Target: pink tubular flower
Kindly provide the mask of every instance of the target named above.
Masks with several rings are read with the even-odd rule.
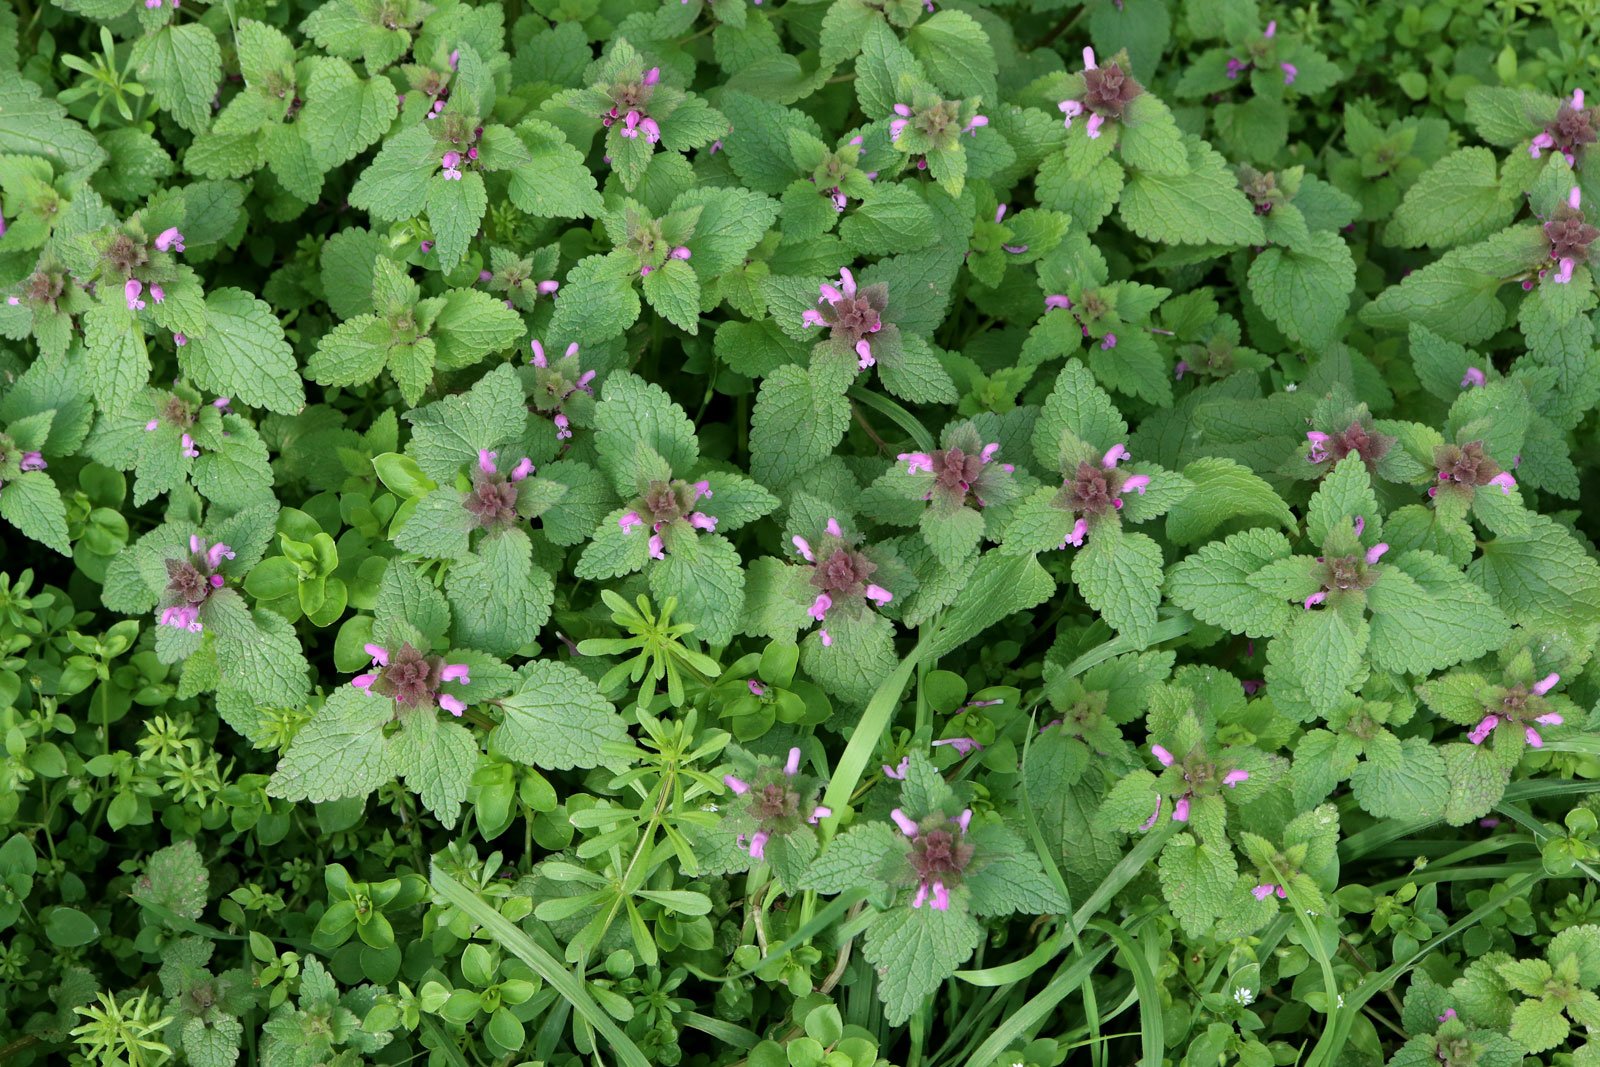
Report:
[[[1117,337],[1115,333],[1109,332],[1101,340],[1101,350],[1109,350],[1115,348],[1117,344]]]
[[[904,780],[909,770],[909,756],[904,756],[898,764],[893,766],[886,764],[882,765],[882,769],[886,778],[897,780]]]
[[[36,450],[23,452],[19,466],[23,472],[45,470],[48,465],[42,456],[41,452]]]
[[[173,334],[173,342],[176,347],[184,347],[188,342],[186,335],[180,331]]]
[[[687,261],[691,258],[691,250],[685,246],[677,246],[672,249],[668,258]]]
[[[1093,47],[1085,47],[1082,54],[1085,68],[1087,70],[1097,70],[1096,57]]]
[[[1088,531],[1088,524],[1086,519],[1080,517],[1075,522],[1072,528],[1066,536],[1062,546],[1063,550],[1068,544],[1077,547],[1082,547]]]
[[[1491,714],[1486,716],[1468,735],[1469,741],[1475,745],[1481,745],[1500,723],[1500,718],[1496,715]]]
[[[1266,883],[1254,887],[1251,891],[1253,897],[1258,901],[1264,901],[1275,895],[1281,899],[1286,899],[1287,895],[1286,888],[1281,885]]]
[[[864,337],[856,342],[854,349],[858,356],[858,370],[865,370],[876,364],[876,360],[871,349],[869,341]]]
[[[763,860],[765,846],[770,839],[770,834],[765,831],[758,831],[750,836],[748,852],[751,857],[758,860]]]
[[[1231,788],[1235,787],[1241,783],[1248,780],[1250,776],[1248,771],[1241,769],[1235,769],[1227,772],[1223,778],[1223,784]]]
[[[1474,366],[1468,366],[1460,383],[1460,388],[1465,389],[1473,387],[1483,387],[1486,383],[1486,376],[1482,370]]]
[[[933,459],[930,454],[917,452],[919,453],[902,453],[897,456],[898,461],[907,463],[907,472],[913,474],[921,471],[932,474],[933,468]]]
[[[1283,73],[1285,85],[1292,85],[1295,81],[1298,75],[1298,71],[1296,66],[1287,62],[1283,62],[1279,64]]]
[[[957,737],[937,740],[932,742],[933,747],[949,746],[954,748],[958,756],[964,757],[975,751],[981,750],[984,746],[971,737]]]
[[[124,285],[124,295],[128,310],[132,311],[143,310],[147,304],[140,298],[143,290],[143,283],[136,279],[130,277]]]
[[[686,519],[693,528],[705,531],[715,531],[719,519],[701,512],[691,512]]]
[[[1149,817],[1140,827],[1141,832],[1147,832],[1154,827],[1161,813],[1164,798],[1158,793],[1154,809]]]
[[[1381,542],[1369,548],[1365,554],[1365,559],[1368,564],[1376,564],[1389,549],[1389,544]]]
[[[443,154],[441,161],[443,178],[447,180],[461,180],[462,174],[459,165],[461,161],[460,153],[452,150]]]
[[[1103,456],[1101,462],[1102,467],[1108,469],[1114,468],[1123,460],[1127,458],[1129,454],[1124,444],[1119,443],[1112,446]]]
[[[1308,461],[1314,463],[1321,463],[1329,458],[1327,447],[1331,439],[1329,434],[1317,431],[1308,431],[1306,437],[1311,446],[1308,455]]]
[[[809,542],[804,538],[797,535],[791,538],[792,543],[802,558],[809,562],[814,562],[814,556]]]
[[[622,533],[627,534],[634,528],[639,527],[644,525],[643,520],[636,511],[630,511],[618,518],[618,526]]]
[[[438,698],[438,706],[456,717],[462,716],[466,709],[466,704],[456,697],[449,694],[441,694]]]
[[[977,114],[967,123],[962,132],[970,134],[975,137],[977,129],[987,126],[989,123],[989,119],[985,115]]]
[[[1046,310],[1059,309],[1072,309],[1073,303],[1069,297],[1063,294],[1047,295],[1044,299],[1044,303]]]
[[[156,249],[163,252],[176,252],[181,253],[186,250],[184,236],[177,227],[170,227],[159,233],[154,242]]]
[[[818,310],[814,308],[808,308],[803,313],[801,319],[802,327],[820,327],[826,325],[826,321]]]
[[[1569,284],[1572,278],[1576,263],[1572,257],[1562,257],[1558,262],[1558,269],[1552,280],[1556,284]]]
[[[163,287],[157,284],[153,284],[149,287],[153,299],[156,304],[163,304],[165,295]]]
[[[1152,478],[1146,475],[1132,475],[1125,479],[1121,487],[1122,491],[1132,490],[1143,496]],[[1120,496],[1117,501],[1120,507]]]
[[[493,474],[498,473],[495,462],[498,453],[486,450],[478,450],[478,467],[481,472],[485,474]]]
[[[1327,593],[1324,591],[1317,591],[1304,598],[1303,605],[1306,611],[1325,602]]]
[[[1512,489],[1516,487],[1516,482],[1512,475],[1508,472],[1502,472],[1491,479],[1488,484],[1500,487],[1504,495],[1509,495]]]
[[[765,686],[755,679],[749,679],[746,684],[747,688],[751,695],[759,698],[764,696],[766,692]]]
[[[182,455],[188,458],[198,458],[200,454],[190,434],[183,433],[180,440],[182,451]]]
[[[749,792],[750,787],[748,783],[741,779],[731,774],[726,774],[723,779],[724,784],[737,795],[743,795]]]
[[[523,480],[532,474],[537,469],[530,458],[524,456],[513,469],[510,475],[510,479],[514,482]]]
[[[867,598],[880,607],[889,603],[893,598],[891,593],[882,587],[875,584],[868,584],[865,594]]]
[[[1163,767],[1171,767],[1175,761],[1175,757],[1165,747],[1154,743],[1151,747],[1151,751],[1154,756]]]
[[[1098,139],[1101,135],[1102,129],[1105,119],[1102,115],[1095,113],[1091,114],[1087,122],[1087,136],[1091,139]]]
[[[1560,681],[1560,674],[1553,672],[1547,675],[1532,687],[1532,690],[1536,695],[1543,696],[1547,695]]]
[[[665,559],[664,542],[662,538],[659,534],[653,534],[649,537],[648,544],[648,551],[651,559],[660,560]]]
[[[1174,806],[1173,820],[1177,822],[1182,822],[1186,823],[1189,819],[1190,813],[1190,798],[1186,795],[1177,799]]]
[[[1064,128],[1070,129],[1074,118],[1082,114],[1084,110],[1082,103],[1076,100],[1068,100],[1059,101],[1058,108],[1064,115]]]
[[[808,611],[809,615],[815,620],[820,622],[825,620],[827,612],[831,609],[833,602],[827,593],[818,593]]]
[[[890,121],[890,137],[891,143],[897,143],[908,125],[908,120],[903,118],[898,118]]]
[[[904,835],[909,838],[914,838],[918,835],[919,829],[917,823],[908,816],[899,808],[895,808],[890,813],[891,819]]]

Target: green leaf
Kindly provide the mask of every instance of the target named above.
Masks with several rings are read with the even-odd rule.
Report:
[[[879,996],[885,1006],[885,1017],[892,1027],[902,1025],[974,952],[983,936],[983,928],[960,906],[947,910],[901,907],[880,914],[866,932],[862,956],[873,965],[879,977]]]
[[[1436,261],[1406,276],[1400,283],[1386,289],[1360,311],[1361,320],[1368,325],[1384,329],[1404,330],[1412,324],[1421,324],[1444,338],[1467,344],[1479,342],[1499,331],[1508,319],[1504,307],[1496,296],[1504,280],[1500,272],[1483,269],[1468,258],[1477,246],[1453,249]]]
[[[1158,866],[1158,872],[1164,896],[1174,915],[1192,938],[1204,935],[1214,921],[1225,913],[1237,878],[1237,864],[1228,845],[1197,841],[1189,832],[1176,834],[1163,848]]]
[[[691,265],[701,278],[714,279],[740,266],[777,220],[778,203],[770,198],[748,190],[702,186],[687,191],[674,199],[671,206],[673,212],[701,208],[693,234],[686,243],[692,254]]]
[[[743,612],[744,578],[739,551],[726,538],[710,533],[678,536],[663,559],[649,569],[650,588],[658,603],[675,596],[679,603],[679,611],[673,618],[694,624],[696,635],[712,645],[724,645],[732,638]],[[632,535],[643,537],[643,530]]]
[[[1261,223],[1222,157],[1196,138],[1187,139],[1190,170],[1180,175],[1137,173],[1130,178],[1119,202],[1120,217],[1133,232],[1144,239],[1171,244],[1253,245],[1266,242]]]
[[[193,841],[186,839],[152,853],[146,863],[144,874],[134,882],[134,895],[143,902],[147,900],[184,919],[192,921],[200,918],[207,902],[209,887],[208,871]]]
[[[51,908],[43,923],[44,933],[51,944],[61,948],[75,948],[90,944],[100,938],[101,932],[94,920],[84,913],[74,908],[59,906]]]
[[[887,182],[874,183],[859,207],[855,208],[840,224],[840,234],[849,248],[858,254],[884,255],[916,251],[932,244],[938,239],[937,221],[931,208],[911,185]]]
[[[1359,453],[1351,453],[1343,458],[1324,478],[1307,509],[1306,532],[1312,543],[1321,545],[1332,531],[1351,524],[1356,517],[1362,517],[1370,537],[1375,538],[1381,531],[1381,517],[1365,463]]]
[[[1143,533],[1126,533],[1116,522],[1105,520],[1093,529],[1084,548],[1077,551],[1072,564],[1072,578],[1087,602],[1121,635],[1136,646],[1143,646],[1155,626],[1164,566],[1160,545]]]
[[[304,388],[294,354],[270,305],[239,288],[212,289],[205,299],[210,328],[178,350],[180,363],[196,386],[229,396],[240,402],[284,414],[295,414],[305,406]]]
[[[444,721],[429,707],[402,716],[400,731],[389,744],[386,755],[392,774],[403,777],[408,787],[419,795],[425,807],[437,817],[447,830],[457,823],[461,801],[465,800],[480,753],[478,740],[470,729],[455,722]]]
[[[996,82],[998,67],[995,51],[981,24],[966,12],[953,9],[941,9],[930,17],[921,21],[907,33],[907,44],[935,85],[954,97],[979,97],[991,101],[997,97]]]
[[[1368,623],[1359,612],[1331,608],[1311,610],[1291,609],[1288,625],[1268,646],[1267,682],[1270,687],[1283,683],[1288,691],[1302,690],[1313,709],[1325,715],[1368,675],[1365,660],[1370,634]]]
[[[750,425],[751,475],[764,484],[781,487],[828,456],[844,435],[850,421],[850,404],[834,380],[802,366],[787,365],[776,368],[762,383]]]
[[[1096,384],[1091,373],[1083,363],[1072,359],[1064,366],[1035,426],[1032,441],[1034,453],[1045,470],[1060,471],[1064,433],[1102,452],[1115,444],[1126,442],[1127,425],[1107,393]]]
[[[889,823],[880,821],[857,825],[832,840],[811,864],[797,887],[828,894],[835,894],[862,887],[887,885],[894,873],[887,867],[903,855],[902,835]]]
[[[266,610],[248,611],[236,593],[220,591],[213,594],[207,604],[205,620],[215,634],[220,673],[219,688],[245,694],[258,706],[298,706],[307,694],[309,668],[292,625],[281,616]]]
[[[548,335],[574,341],[586,345],[610,340],[620,335],[638,319],[641,309],[640,299],[633,287],[634,274],[620,256],[588,256],[572,268],[556,299],[556,307]]]
[[[419,124],[408,128],[388,139],[351,189],[349,199],[352,205],[367,211],[377,219],[395,221],[422,214],[426,206],[430,177],[439,173],[440,155],[437,143],[426,127]]]
[[[1526,999],[1514,1009],[1509,1035],[1515,1041],[1527,1052],[1535,1054],[1554,1048],[1565,1041],[1570,1031],[1570,1025],[1563,1013],[1561,1000],[1551,999]]]
[[[914,403],[955,403],[959,395],[953,380],[930,344],[919,335],[902,333],[900,351],[894,358],[886,358],[878,364],[879,374],[885,388],[896,396]]]
[[[114,306],[101,304],[91,308],[84,316],[84,339],[87,350],[87,384],[102,411],[118,411],[141,395],[142,388],[148,383],[151,367],[144,337],[133,315]]]
[[[452,289],[443,294],[443,303],[433,323],[433,340],[436,345],[439,365],[446,369],[456,369],[472,365],[487,355],[511,347],[523,336],[525,327],[519,314],[487,293],[471,289]]]
[[[494,450],[523,436],[528,416],[522,389],[514,370],[508,365],[499,365],[465,392],[449,396],[422,408],[405,413],[414,430],[406,451],[429,477],[442,484],[451,484],[458,473],[477,461],[479,450]]]
[[[531,155],[531,161],[513,170],[509,191],[510,198],[518,208],[536,217],[575,218],[596,216],[603,207],[594,178],[584,164],[582,153],[569,145],[559,129],[538,119],[528,118],[514,130]]]
[[[1253,637],[1268,637],[1280,631],[1291,619],[1291,609],[1284,599],[1250,584],[1249,577],[1270,563],[1290,557],[1291,548],[1286,537],[1274,530],[1256,529],[1235,534],[1219,542],[1212,542],[1179,562],[1171,569],[1166,588],[1170,600],[1202,621]]]
[[[1405,819],[1442,817],[1448,797],[1448,783],[1443,755],[1424,738],[1409,738],[1401,742],[1386,734],[1389,743],[1367,746],[1366,759],[1354,769],[1351,778],[1352,793],[1363,810],[1377,818]],[[1297,750],[1295,766],[1299,766],[1300,754]]]
[[[1600,567],[1568,530],[1548,517],[1530,514],[1527,531],[1503,535],[1483,546],[1482,554],[1468,567],[1468,576],[1487,591],[1512,620],[1525,626],[1547,625],[1560,627],[1600,622]]]
[[[1368,591],[1368,605],[1372,615],[1372,662],[1385,669],[1422,675],[1499,649],[1510,637],[1510,623],[1481,588],[1473,585],[1443,558],[1427,552],[1408,552],[1381,569],[1377,582]]]
[[[1131,100],[1119,129],[1119,146],[1122,157],[1128,166],[1139,172],[1175,177],[1187,173],[1189,163],[1182,135],[1169,109],[1158,97],[1146,92]]]
[[[53,480],[44,471],[27,471],[0,486],[0,516],[26,536],[67,556],[72,552],[66,520],[65,504]]]
[[[1295,518],[1288,506],[1266,481],[1241,464],[1226,458],[1206,457],[1195,461],[1184,468],[1183,475],[1194,485],[1189,494],[1171,507],[1167,514],[1166,530],[1169,538],[1177,544],[1192,544],[1211,534],[1218,526],[1239,521],[1257,522],[1263,520],[1276,522],[1287,528],[1294,528]]]
[[[1386,242],[1403,247],[1427,246],[1440,249],[1488,237],[1513,219],[1519,200],[1500,185],[1495,154],[1487,148],[1473,146],[1457,150],[1434,163],[1407,191],[1404,199],[1395,210],[1385,234]]]
[[[1006,556],[990,553],[983,556],[960,594],[944,615],[940,629],[929,647],[928,654],[941,657],[999,622],[1043,603],[1054,592],[1055,583],[1033,556]]]
[[[139,82],[149,88],[157,105],[168,112],[179,125],[196,134],[208,128],[212,117],[212,107],[222,76],[222,52],[215,35],[205,26],[195,22],[165,26],[136,42],[132,53],[133,73]],[[0,105],[0,113],[10,109]]]
[[[290,800],[306,800],[316,803],[348,797],[363,797],[394,777],[386,757],[383,727],[394,718],[395,702],[345,685],[333,691],[320,711],[295,734],[268,783],[268,794]]]
[[[568,665],[547,660],[535,660],[523,667],[516,691],[498,701],[504,718],[489,736],[492,748],[511,759],[553,770],[617,765],[619,757],[607,748],[629,743],[626,724],[592,681]]]
[[[643,294],[654,310],[670,322],[692,335],[697,334],[701,299],[700,283],[695,268],[685,261],[670,258],[661,266],[643,277]]]
[[[390,128],[397,111],[396,93],[392,83],[385,77],[359,78],[347,62],[339,59],[323,58],[313,60],[304,91],[305,103],[296,120],[319,168],[326,171],[349,161],[376,142]]]
[[[446,576],[445,589],[453,611],[456,643],[501,655],[510,655],[536,639],[538,631],[548,619],[554,598],[554,584],[548,573],[533,563],[531,541],[521,529],[512,528],[484,538],[474,554],[452,566]]]
[[[684,476],[694,469],[700,453],[694,427],[684,412],[661,387],[626,371],[608,376],[595,411],[596,443],[602,467],[611,475],[619,490],[630,495],[643,489],[643,484],[634,484],[642,468],[639,463],[640,450],[646,450],[664,459],[675,475]]]
[[[453,271],[462,260],[473,237],[478,233],[488,201],[482,175],[475,170],[467,170],[456,180],[446,179],[442,173],[430,177],[427,192],[428,219],[435,238],[435,251],[439,258],[441,270],[447,274]]]
[[[1248,274],[1250,292],[1268,318],[1291,339],[1308,346],[1324,346],[1334,341],[1355,284],[1356,266],[1348,247],[1337,232],[1321,231],[1310,234],[1308,239],[1290,248],[1269,247],[1252,261]]]

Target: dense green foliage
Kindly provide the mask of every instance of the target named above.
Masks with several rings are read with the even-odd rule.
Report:
[[[1105,1064],[1600,1067],[1599,746],[1600,228],[1600,5],[1593,0],[1333,0],[1301,7],[1237,0],[14,0],[0,11],[0,1052],[5,1064],[680,1064],[821,1067]]]

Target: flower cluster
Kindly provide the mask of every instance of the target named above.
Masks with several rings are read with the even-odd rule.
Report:
[[[1191,752],[1180,765],[1169,750],[1158,744],[1152,744],[1151,752],[1163,768],[1171,769],[1175,767],[1181,773],[1182,792],[1175,796],[1172,818],[1175,822],[1188,822],[1192,800],[1198,792],[1201,796],[1216,792],[1217,773],[1218,768],[1197,751]],[[1220,784],[1231,789],[1250,778],[1249,772],[1242,769],[1231,769],[1220,775]],[[1153,812],[1139,829],[1146,832],[1154,827],[1161,813],[1165,793],[1159,793]]]
[[[1359,454],[1370,472],[1375,472],[1376,467],[1396,441],[1394,437],[1378,433],[1367,425],[1365,420],[1357,418],[1351,421],[1344,429],[1335,432],[1307,431],[1306,436],[1309,445],[1307,461],[1313,464],[1329,464],[1330,469],[1351,453]]]
[[[497,467],[498,453],[480,449],[477,464],[471,475],[473,485],[462,505],[471,516],[475,526],[484,529],[496,529],[508,526],[516,521],[519,493],[517,485],[535,472],[536,468],[531,459],[524,457],[515,464],[509,474],[502,474]]]
[[[225,585],[224,577],[218,571],[224,559],[233,560],[237,555],[229,545],[219,542],[208,545],[199,535],[190,535],[187,556],[166,560],[167,582],[162,598],[159,619],[161,625],[197,632],[202,632],[201,610],[213,594]]]
[[[530,342],[532,353],[530,363],[535,369],[535,379],[530,410],[554,423],[557,440],[567,440],[573,437],[569,416],[563,410],[569,398],[580,392],[592,398],[595,370],[581,371],[578,358],[580,349],[576,342],[568,345],[563,356],[551,364],[540,341],[536,339]]]
[[[1362,590],[1371,587],[1378,575],[1371,569],[1388,552],[1390,545],[1380,542],[1368,548],[1360,557],[1354,554],[1336,557],[1318,557],[1320,589],[1304,598],[1303,605],[1306,611],[1325,603],[1329,595]],[[1365,521],[1358,516],[1356,523],[1356,535],[1360,536]]]
[[[1543,232],[1549,244],[1549,257],[1558,264],[1552,280],[1558,284],[1570,283],[1574,270],[1579,263],[1587,261],[1590,247],[1600,236],[1600,230],[1586,222],[1581,206],[1581,189],[1573,185],[1566,200],[1549,219],[1543,223]]]
[[[661,135],[659,124],[648,114],[648,105],[660,80],[660,67],[652,67],[639,78],[616,83],[608,89],[612,105],[601,117],[603,126],[609,128],[620,123],[619,130],[621,136],[631,139],[643,136],[650,145],[659,142]]]
[[[0,434],[0,487],[4,486],[4,475],[8,467],[14,462],[18,473],[45,470],[48,466],[40,451],[18,449],[12,440],[4,434]]]
[[[1576,166],[1578,153],[1586,146],[1595,142],[1597,137],[1596,125],[1600,125],[1600,116],[1596,116],[1596,109],[1585,108],[1585,95],[1583,89],[1576,89],[1568,101],[1562,104],[1554,121],[1531,140],[1529,150],[1531,157],[1538,160],[1545,150],[1555,150],[1564,157],[1569,166]]]
[[[852,273],[848,268],[841,268],[839,286],[821,283],[818,307],[807,309],[802,316],[802,325],[806,327],[825,327],[831,330],[830,338],[835,344],[855,353],[858,358],[858,370],[865,370],[877,362],[871,339],[886,327],[882,316],[887,307],[888,295],[887,285],[880,283],[858,288]]]
[[[1054,506],[1077,517],[1061,546],[1064,550],[1067,546],[1082,547],[1094,521],[1125,506],[1123,496],[1129,492],[1144,494],[1151,480],[1148,475],[1127,473],[1119,468],[1118,464],[1129,456],[1125,445],[1119,443],[1106,450],[1098,465],[1085,460],[1078,463],[1076,469],[1065,476],[1061,489],[1053,500]]]
[[[913,908],[930,907],[934,910],[944,911],[950,908],[950,890],[959,885],[977,850],[966,840],[972,817],[969,807],[953,818],[940,814],[918,821],[911,819],[902,809],[896,808],[890,812],[891,819],[912,845],[906,857],[916,888],[911,904]]]
[[[1498,688],[1484,717],[1468,735],[1468,740],[1474,745],[1481,745],[1498,727],[1505,726],[1514,730],[1518,726],[1522,726],[1524,741],[1533,748],[1541,748],[1544,740],[1535,726],[1561,725],[1565,718],[1558,712],[1546,710],[1547,704],[1544,699],[1560,681],[1560,674],[1552,672],[1530,686],[1522,683]]]
[[[1068,295],[1059,293],[1046,295],[1044,299],[1044,306],[1047,313],[1054,310],[1064,310],[1071,311],[1074,319],[1078,322],[1082,336],[1087,339],[1093,336],[1084,319],[1096,320],[1108,310],[1098,293],[1091,292],[1085,298],[1080,309]],[[1114,332],[1107,332],[1101,339],[1101,350],[1110,350],[1116,347],[1118,339]],[[1177,376],[1181,378],[1181,370]]]
[[[1498,487],[1503,494],[1508,494],[1517,486],[1514,477],[1499,466],[1487,453],[1481,441],[1472,441],[1462,445],[1445,445],[1435,449],[1434,460],[1439,484],[1430,487],[1427,495],[1435,498],[1440,490],[1456,487],[1469,491],[1491,485]]]
[[[651,559],[664,559],[669,540],[683,530],[715,531],[718,522],[717,518],[696,509],[699,499],[714,496],[709,481],[701,480],[691,483],[681,479],[652,481],[617,521],[622,533],[628,534],[647,525],[650,530],[648,548]]]
[[[856,548],[853,539],[846,538],[836,518],[830,517],[826,523],[824,533],[815,546],[803,536],[792,536],[791,541],[799,555],[810,565],[810,584],[817,592],[808,610],[809,615],[818,623],[825,623],[832,612],[841,611],[850,614],[871,610],[867,605],[882,607],[892,601],[893,593],[870,580],[879,567],[865,554]],[[823,645],[831,647],[832,637],[824,626],[818,631]]]
[[[1015,469],[1013,465],[995,462],[1000,446],[998,442],[983,444],[969,427],[959,440],[951,440],[947,447],[930,452],[900,453],[896,459],[906,464],[908,474],[932,476],[924,499],[937,501],[951,511],[968,504],[981,509],[997,491],[1003,493],[1009,484],[1009,476]]]
[[[737,834],[737,844],[756,860],[765,860],[767,846],[776,838],[782,838],[832,815],[831,809],[815,802],[821,784],[800,773],[801,749],[795,746],[789,750],[785,764],[780,770],[763,764],[748,781],[727,773],[722,782],[744,802],[732,814],[735,827],[745,825]]]
[[[1103,65],[1098,65],[1093,47],[1085,47],[1083,51],[1084,69],[1082,73],[1083,89],[1082,95],[1059,101],[1058,108],[1064,115],[1064,127],[1070,129],[1074,119],[1088,112],[1087,134],[1090,139],[1099,139],[1104,124],[1108,119],[1117,120],[1123,119],[1128,104],[1145,90],[1117,61],[1109,61]]]
[[[1270,42],[1276,37],[1277,27],[1276,19],[1268,22],[1262,40],[1248,49],[1250,57],[1244,61],[1229,56],[1226,67],[1228,80],[1235,80],[1242,74],[1255,69],[1259,63],[1266,61],[1271,48]],[[1283,76],[1285,85],[1292,85],[1298,75],[1298,69],[1290,62],[1279,62],[1278,66]]]
[[[468,686],[471,682],[467,664],[447,664],[442,656],[429,656],[406,642],[393,651],[375,643],[368,643],[363,646],[376,669],[356,676],[351,682],[352,686],[367,693],[390,697],[401,710],[436,706],[458,717],[466,711],[466,704],[456,695],[439,692],[445,682]]]

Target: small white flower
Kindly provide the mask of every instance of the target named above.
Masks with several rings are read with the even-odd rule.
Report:
[[[1241,1006],[1248,1006],[1253,1003],[1256,998],[1254,993],[1246,987],[1240,986],[1235,989],[1233,993],[1233,998],[1236,1003]]]
[[[1298,383],[1287,383],[1285,386],[1285,392],[1293,392],[1297,391]]]
[[[1337,995],[1337,1006],[1342,1009],[1345,1005],[1345,1000],[1342,994]]]

